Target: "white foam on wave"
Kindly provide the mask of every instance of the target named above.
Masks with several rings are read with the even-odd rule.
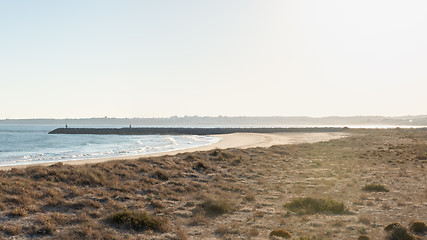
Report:
[[[6,166],[37,163],[47,163],[71,160],[108,158],[112,157],[141,155],[179,150],[207,145],[217,142],[219,138],[207,136],[182,135],[178,136],[166,136],[162,135],[142,136],[92,136],[46,135],[42,134],[47,139],[44,145],[40,144],[32,149],[23,149],[25,152],[14,150],[13,154],[4,159],[0,153],[0,166]],[[32,151],[41,152],[36,154],[31,153]],[[54,141],[51,140],[53,137]]]
[[[176,141],[173,137],[169,137],[165,138],[169,141],[170,141],[171,145],[176,146],[178,145]]]

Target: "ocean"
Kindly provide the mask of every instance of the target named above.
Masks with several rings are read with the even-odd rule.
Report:
[[[206,136],[182,135],[139,135],[135,136],[111,135],[72,135],[48,134],[49,131],[62,126],[58,125],[4,125],[0,124],[0,166],[7,166],[31,164],[38,163],[61,162],[73,160],[94,159],[140,155],[178,150],[208,145],[218,142],[221,138]],[[110,127],[108,126],[78,126],[81,127]]]
[[[95,159],[141,155],[173,151],[214,144],[220,140],[220,138],[208,136],[184,135],[74,135],[48,134],[48,132],[65,125],[42,125],[38,124],[30,125],[13,124],[9,125],[5,124],[0,124],[0,166],[27,165],[25,164],[46,163],[63,162],[73,160]],[[373,125],[357,126],[353,125],[349,128],[417,128],[426,126],[379,126]],[[311,127],[346,127],[337,125],[323,126],[300,126],[281,125],[277,126],[213,126],[216,127]],[[80,127],[119,128],[125,126],[111,126],[75,125],[72,127]],[[180,126],[183,127],[214,127],[212,126]]]

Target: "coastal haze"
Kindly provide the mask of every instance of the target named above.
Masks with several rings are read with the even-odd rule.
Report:
[[[344,126],[360,128],[366,127],[368,128],[413,127],[427,126],[427,115],[420,116],[408,116],[394,117],[372,116],[336,117],[323,117],[319,118],[307,117],[229,117],[225,116],[215,117],[205,117],[193,116],[161,118],[108,118],[110,117],[96,118],[64,119],[6,119],[0,120],[0,124],[33,124],[83,126],[110,126],[121,127],[131,125],[145,127],[165,126],[186,127],[316,127],[327,126],[346,127]]]

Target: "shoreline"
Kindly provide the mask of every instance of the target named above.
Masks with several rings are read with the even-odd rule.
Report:
[[[15,168],[23,168],[35,166],[49,166],[58,163],[62,163],[68,165],[77,165],[92,164],[110,161],[131,160],[142,158],[155,157],[161,156],[174,155],[182,153],[202,151],[206,151],[218,148],[220,149],[233,148],[238,148],[243,149],[255,147],[270,147],[274,145],[280,145],[304,143],[311,143],[347,137],[350,134],[342,132],[331,132],[311,133],[289,132],[287,133],[235,133],[225,134],[209,135],[209,136],[221,138],[218,142],[209,145],[184,149],[165,152],[128,156],[103,158],[99,159],[86,159],[52,162],[4,166],[0,166],[0,170],[9,170]]]

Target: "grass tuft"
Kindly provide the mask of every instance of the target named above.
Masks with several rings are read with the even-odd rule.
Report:
[[[369,184],[365,185],[362,189],[363,191],[372,192],[389,192],[389,191],[384,185],[376,184]]]
[[[32,226],[31,231],[33,236],[34,235],[52,235],[56,230],[56,228],[54,224],[50,223],[44,223],[44,224],[36,226]]]
[[[358,238],[358,240],[370,240],[369,236],[365,235],[360,235]]]
[[[16,208],[12,210],[8,213],[9,216],[14,217],[23,217],[27,215],[28,213],[26,209],[22,208]]]
[[[419,234],[423,234],[427,232],[427,226],[424,222],[420,221],[415,221],[410,224],[409,230],[412,232]]]
[[[22,233],[22,228],[21,226],[11,225],[0,225],[0,230],[7,234],[7,235],[12,236],[18,235]]]
[[[207,198],[204,202],[200,204],[200,207],[205,210],[205,212],[209,215],[219,215],[233,212],[237,209],[236,208],[235,204],[230,201],[230,199],[220,198]]]
[[[161,169],[157,169],[153,172],[152,177],[163,181],[167,181],[169,179],[169,175],[163,170]]]
[[[287,231],[283,229],[276,229],[271,232],[270,232],[269,236],[272,237],[291,238],[292,238],[292,235]]]
[[[406,228],[399,224],[395,224],[397,225],[394,225],[388,235],[388,240],[414,240],[416,239]]]
[[[139,212],[121,211],[123,212],[118,212],[110,216],[109,219],[112,223],[118,224],[118,225],[127,227],[134,230],[141,231],[148,230],[152,230],[162,232],[167,232],[169,229],[169,221],[165,219],[153,216],[151,216],[145,212]]]
[[[392,223],[388,225],[384,228],[385,231],[389,231],[393,230],[393,228],[397,226],[401,226],[401,224],[397,223]]]
[[[284,204],[284,207],[288,208],[289,210],[301,213],[313,214],[316,213],[326,213],[341,214],[348,213],[348,211],[345,207],[343,203],[332,200],[328,200],[316,198],[306,197],[298,198],[294,199],[290,202]]]

